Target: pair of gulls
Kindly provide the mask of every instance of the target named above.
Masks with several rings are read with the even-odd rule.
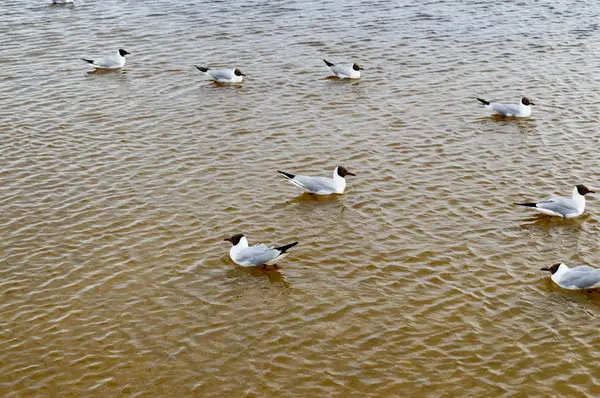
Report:
[[[547,271],[551,272],[551,279],[559,286],[566,289],[573,290],[591,289],[600,287],[600,269],[595,269],[588,266],[579,266],[570,268],[562,262],[548,267],[541,268],[542,271]],[[573,218],[582,214],[585,209],[585,195],[589,193],[596,193],[581,184],[574,187],[571,198],[557,197],[537,202],[523,203],[515,203],[518,205],[534,208],[544,214],[552,216],[559,216],[565,218]]]
[[[246,75],[242,73],[239,68],[231,69],[212,69],[195,65],[194,66],[199,70],[204,73],[215,81],[221,83],[241,83]],[[357,63],[349,64],[334,64],[325,60],[323,60],[333,74],[339,78],[360,79],[362,67]]]
[[[231,259],[237,264],[245,267],[274,265],[287,254],[287,250],[299,243],[295,242],[279,247],[269,247],[263,244],[259,244],[254,246],[249,246],[247,238],[242,234],[236,234],[229,238],[224,239],[232,244],[229,254]],[[307,192],[319,195],[341,194],[344,192],[346,185],[345,177],[349,175],[356,176],[341,165],[333,170],[333,178],[316,177],[310,176],[296,175],[278,170],[285,178],[295,185]]]

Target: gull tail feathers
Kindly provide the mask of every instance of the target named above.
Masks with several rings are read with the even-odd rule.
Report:
[[[83,59],[82,57],[82,60],[91,64],[95,63],[94,62],[93,60]]]
[[[288,173],[278,170],[277,171],[288,179],[290,180],[294,178],[295,176],[295,175]]]
[[[202,72],[206,73],[209,69],[209,68],[202,67],[195,65],[194,65],[196,68]]]
[[[485,105],[489,105],[490,103],[490,102],[481,98],[477,98],[477,100],[481,102],[481,103]]]
[[[527,207],[536,207],[537,205],[537,203],[531,202],[529,203],[515,203],[513,204]]]
[[[274,249],[279,250],[281,253],[282,254],[286,253],[287,250],[295,246],[300,242],[297,241],[290,244],[279,247],[275,247]]]
[[[328,60],[323,59],[323,60],[328,67],[334,66],[334,64],[330,62],[326,61]]]

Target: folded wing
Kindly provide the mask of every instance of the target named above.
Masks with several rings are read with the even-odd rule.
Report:
[[[282,251],[272,248],[270,248],[263,244],[259,244],[248,248],[244,250],[237,255],[236,262],[241,265],[246,266],[256,266],[265,264],[270,261],[274,259],[280,255]]]

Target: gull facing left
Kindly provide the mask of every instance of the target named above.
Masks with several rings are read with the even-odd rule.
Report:
[[[547,200],[525,203],[514,203],[517,205],[535,208],[539,212],[552,216],[559,216],[565,218],[573,218],[579,216],[584,212],[586,203],[585,198],[585,194],[596,192],[589,189],[583,184],[579,184],[573,188],[572,194],[572,198],[557,197],[553,197]]]
[[[558,263],[548,267],[541,268],[542,271],[547,271],[551,272],[551,280],[559,286],[566,289],[573,290],[590,289],[600,287],[600,269],[595,269],[588,266],[580,266],[569,268],[565,263]]]
[[[300,242],[294,242],[283,246],[270,248],[264,244],[260,244],[249,247],[247,238],[242,234],[237,234],[223,240],[228,241],[233,245],[230,250],[230,258],[237,264],[246,267],[275,264],[287,254],[287,250],[299,243]]]

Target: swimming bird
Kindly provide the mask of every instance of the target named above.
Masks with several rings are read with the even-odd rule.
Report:
[[[558,263],[548,267],[541,268],[542,271],[547,271],[551,272],[551,279],[558,285],[563,288],[571,290],[591,289],[600,287],[600,269],[595,269],[588,266],[580,266],[569,268],[565,263]]]
[[[478,100],[488,108],[492,110],[496,113],[500,115],[512,117],[529,117],[531,114],[531,105],[536,105],[526,97],[522,97],[519,104],[507,104],[493,103],[483,99],[477,97],[477,101]]]
[[[119,49],[117,53],[118,54],[110,55],[95,60],[81,59],[91,64],[94,68],[101,69],[115,69],[122,68],[126,62],[125,55],[130,55],[130,53],[123,49]]]
[[[74,0],[53,0],[52,3],[53,5],[62,4],[73,4],[74,2]]]
[[[198,66],[194,65],[197,69],[209,76],[217,82],[224,83],[239,83],[243,81],[243,77],[247,75],[243,74],[239,68],[231,69],[221,69],[217,70]]]
[[[339,64],[337,65],[327,61],[328,60],[322,59],[329,68],[333,74],[340,78],[361,79],[361,71],[363,68],[359,66],[360,65],[356,63],[350,64]]]
[[[223,240],[228,241],[233,245],[230,250],[230,258],[237,264],[246,267],[275,264],[287,254],[287,250],[299,243],[300,242],[295,242],[279,247],[272,247],[270,248],[263,244],[260,244],[249,247],[248,245],[248,241],[244,234],[237,234]]]
[[[333,172],[333,178],[317,177],[298,175],[292,174],[278,170],[282,175],[295,185],[310,193],[321,195],[337,194],[341,194],[344,192],[346,185],[345,177],[348,175],[355,176],[355,174],[351,173],[343,166],[337,166]]]
[[[562,197],[553,197],[547,200],[537,202],[521,203],[514,203],[517,205],[536,208],[535,209],[545,214],[553,216],[559,216],[565,218],[573,218],[579,216],[584,212],[586,203],[585,199],[585,195],[589,193],[597,193],[589,189],[584,184],[579,184],[573,188],[572,197],[571,199]]]

